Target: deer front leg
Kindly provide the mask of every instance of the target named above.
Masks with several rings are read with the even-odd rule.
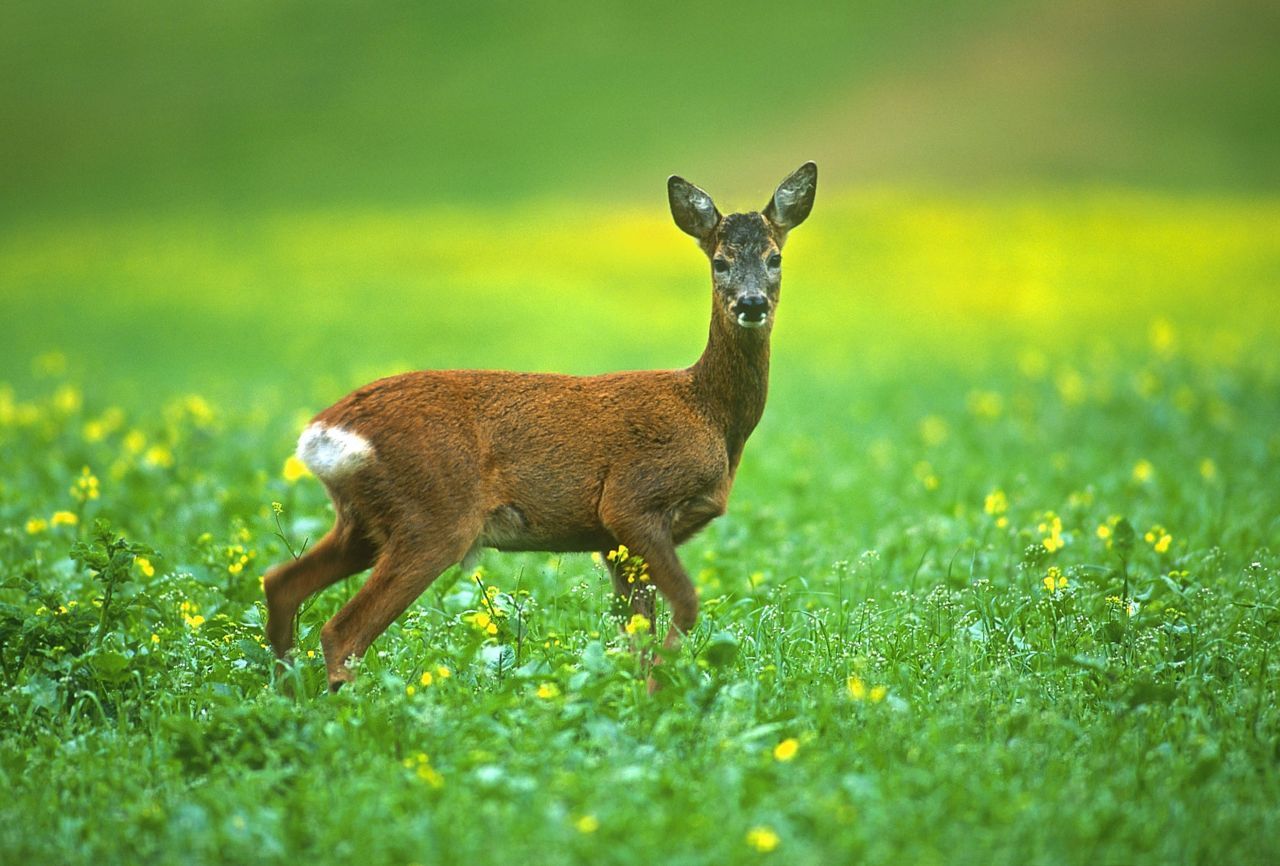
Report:
[[[696,591],[676,554],[669,524],[661,515],[639,515],[611,514],[608,510],[602,509],[606,527],[630,552],[643,558],[652,583],[667,600],[672,610],[672,621],[664,641],[664,646],[669,652],[678,648],[681,636],[691,630],[696,621],[699,603]],[[650,692],[656,690],[656,683],[651,677],[649,681]]]
[[[642,617],[652,627],[655,621],[656,588],[647,571],[639,567],[638,557],[628,552],[625,562],[615,551],[601,553],[611,578],[615,595],[612,611],[620,632],[628,637],[632,649],[646,674],[650,670],[654,659],[654,653],[641,649],[642,635],[636,634],[632,626],[636,617]]]
[[[634,569],[629,569],[626,564],[610,557],[614,551],[601,551],[601,556],[610,575],[617,602],[615,613],[621,615],[623,611],[629,611],[633,615],[641,615],[652,623],[654,615],[655,599],[655,588],[647,573],[642,577],[637,575]]]

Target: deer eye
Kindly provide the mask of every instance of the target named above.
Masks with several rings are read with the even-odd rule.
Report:
[[[728,261],[720,256],[713,259],[712,265],[715,272],[722,274],[728,272],[730,266]]]
[[[767,264],[769,268],[774,269],[780,268],[782,262],[782,258],[780,254],[775,253],[767,259]]]

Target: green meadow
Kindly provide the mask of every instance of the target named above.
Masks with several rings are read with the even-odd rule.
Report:
[[[67,863],[448,863],[520,858],[532,863],[1273,863],[1280,859],[1280,216],[1273,122],[1254,113],[1280,77],[1258,49],[1274,18],[1262,4],[1224,15],[1191,3],[1114,14],[1088,3],[1077,20],[1042,2],[955,8],[919,2],[771,21],[795,67],[716,60],[763,37],[746,15],[622,11],[568,20],[532,7],[320,17],[302,5],[235,6],[169,22],[160,4],[118,5],[89,18],[22,3],[3,12],[12,44],[0,104],[13,119],[0,245],[0,786],[0,861]],[[701,594],[701,618],[651,696],[630,645],[650,637],[614,617],[608,573],[592,555],[485,553],[477,570],[450,569],[368,651],[353,686],[327,693],[318,631],[361,583],[358,576],[319,595],[300,614],[298,655],[276,680],[263,634],[262,573],[317,540],[333,519],[322,485],[288,458],[306,419],[359,384],[403,369],[484,367],[585,373],[689,365],[705,345],[710,289],[707,261],[669,219],[663,180],[675,170],[709,190],[723,210],[759,209],[783,175],[811,156],[821,166],[816,208],[787,244],[767,411],[747,447],[727,513],[679,551]],[[1025,63],[1040,76],[987,75],[978,58]],[[662,99],[696,76],[721,100]],[[1082,113],[1069,121],[1032,99],[1034,86]],[[1078,53],[1044,51],[1064,25],[1084,42]],[[1016,106],[1023,139],[988,129]],[[966,80],[977,94],[963,113],[945,114]],[[1070,138],[1081,115],[1112,137]],[[295,40],[275,59],[261,46],[284,33]]]

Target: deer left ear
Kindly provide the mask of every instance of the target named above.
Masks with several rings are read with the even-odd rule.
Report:
[[[797,226],[806,219],[812,208],[816,191],[817,171],[816,164],[810,160],[782,181],[762,213],[767,219],[784,233]]]

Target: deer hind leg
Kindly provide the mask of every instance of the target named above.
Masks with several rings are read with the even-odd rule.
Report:
[[[478,533],[469,534],[456,532],[444,536],[428,537],[423,533],[402,532],[390,539],[379,554],[369,579],[351,599],[322,629],[321,635],[330,689],[335,691],[354,676],[346,661],[352,657],[360,658],[375,639],[448,567],[460,561],[470,548]]]
[[[315,545],[299,558],[276,566],[265,576],[263,582],[268,612],[266,630],[268,639],[277,657],[284,658],[292,646],[294,620],[303,601],[322,589],[369,567],[374,559],[374,547],[352,523],[339,519],[338,523]]]

